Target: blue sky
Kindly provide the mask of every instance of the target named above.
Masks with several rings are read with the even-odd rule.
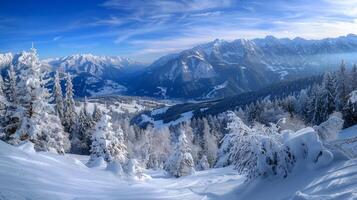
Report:
[[[357,0],[231,0],[107,0],[0,0],[0,52],[14,52],[29,48],[33,40],[42,58],[64,56],[77,53],[91,53],[99,55],[119,55],[129,57],[144,62],[150,62],[163,55],[189,48],[195,45],[208,42],[217,38],[228,40],[262,37],[269,35],[292,38],[298,36],[311,39],[334,37],[351,33],[357,33]]]

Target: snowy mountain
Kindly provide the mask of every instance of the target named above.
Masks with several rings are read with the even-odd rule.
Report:
[[[63,73],[70,73],[73,79],[75,91],[75,95],[79,97],[100,95],[117,94],[126,91],[125,83],[127,78],[143,68],[145,65],[127,58],[116,56],[97,56],[90,54],[78,54],[59,58],[50,58],[42,60],[42,68],[47,71],[52,75],[58,70]],[[3,73],[6,71],[10,64],[15,64],[17,61],[16,54],[7,53],[5,54],[0,54],[0,67]]]
[[[90,54],[80,54],[57,58],[50,58],[41,61],[48,70],[70,73],[74,79],[75,94],[80,97],[123,93],[138,96],[150,96],[164,98],[202,99],[213,99],[231,96],[251,91],[256,91],[266,86],[280,81],[306,77],[336,68],[343,59],[348,64],[357,62],[357,36],[351,34],[346,36],[335,38],[328,38],[320,40],[308,40],[301,38],[290,39],[286,38],[280,39],[270,36],[260,39],[238,39],[230,42],[218,39],[208,43],[197,46],[179,53],[171,54],[161,57],[148,66],[130,59],[117,56],[98,56]],[[8,66],[14,55],[10,53],[0,55],[0,67]]]
[[[72,72],[78,74],[84,72],[89,73],[93,75],[100,76],[110,73],[110,70],[118,69],[119,70],[127,70],[131,71],[136,69],[138,67],[142,66],[142,64],[138,62],[134,61],[130,59],[118,56],[97,56],[90,54],[77,54],[60,58],[48,59],[44,60],[44,62],[57,69],[59,68],[60,70]]]
[[[50,59],[43,60],[43,63],[51,67],[52,71],[58,70],[62,72],[70,73],[73,77],[76,96],[91,96],[100,95],[117,94],[126,91],[126,87],[124,86],[126,78],[131,74],[141,69],[144,65],[140,63],[127,58],[116,56],[97,56],[90,54],[78,54],[60,58]]]
[[[135,78],[136,82],[131,84],[133,93],[139,95],[151,95],[164,97],[187,98],[214,98],[228,96],[244,92],[257,90],[268,84],[283,80],[299,77],[309,76],[315,74],[337,67],[342,59],[352,62],[357,61],[356,57],[352,57],[357,51],[357,36],[351,34],[346,36],[337,38],[330,38],[319,40],[306,40],[302,38],[288,39],[287,38],[279,39],[272,36],[268,36],[262,39],[254,39],[250,40],[240,39],[230,42],[218,39],[209,43],[197,46],[191,49],[183,51],[178,54],[174,54],[162,57],[156,61],[142,73],[139,82]]]

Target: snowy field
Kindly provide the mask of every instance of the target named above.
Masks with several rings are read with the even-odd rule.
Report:
[[[304,199],[314,200],[327,199],[357,199],[357,159],[349,160],[334,160],[332,164],[326,167],[315,170],[308,169],[303,166],[297,166],[291,175],[286,178],[259,179],[249,183],[245,182],[244,176],[240,176],[230,167],[214,169],[198,172],[193,175],[180,178],[168,178],[163,171],[144,171],[151,177],[144,180],[139,180],[128,177],[120,177],[107,170],[88,168],[84,164],[89,157],[74,155],[58,155],[50,153],[36,153],[30,146],[14,147],[0,141],[0,199],[5,200],[78,199],[136,199],[203,199],[228,199]]]

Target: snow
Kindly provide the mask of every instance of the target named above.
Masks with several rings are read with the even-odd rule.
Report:
[[[87,103],[87,110],[89,113],[93,113],[95,103],[97,105],[99,109],[105,111],[105,112],[109,112],[109,109],[114,112],[122,114],[125,113],[137,113],[145,110],[149,108],[145,106],[140,104],[141,102],[136,100],[132,100],[127,102],[113,101],[112,104],[106,106],[105,104],[94,101],[96,99],[92,99],[88,102]],[[79,113],[83,106],[83,104],[80,104],[80,106],[76,107],[76,112]]]
[[[220,90],[226,87],[228,83],[228,81],[226,81],[221,84],[214,86],[214,87],[206,96],[206,98],[212,98],[218,90]]]
[[[357,102],[357,90],[355,90],[351,92],[350,95],[349,101],[353,104]]]
[[[170,107],[164,107],[156,109],[152,111],[151,112],[152,117],[153,116],[162,114],[166,112],[169,108]]]
[[[109,80],[106,80],[104,86],[102,87],[97,91],[95,91],[89,90],[90,95],[93,96],[101,96],[113,94],[116,94],[127,91],[127,89],[126,87]],[[91,84],[87,82],[88,86],[89,85]]]
[[[144,173],[150,175],[151,179],[140,180],[128,179],[118,176],[106,169],[95,169],[86,167],[75,155],[60,155],[42,152],[36,153],[30,153],[0,141],[0,199],[9,200],[35,199],[39,200],[46,199],[119,199],[162,199],[188,199],[218,199],[222,200],[241,199],[257,200],[262,199],[338,199],[357,199],[357,160],[339,161],[334,161],[332,165],[316,170],[308,170],[303,166],[299,166],[291,175],[284,179],[257,179],[250,183],[246,182],[244,177],[239,175],[230,167],[213,169],[197,172],[193,175],[179,178],[168,178],[163,171],[144,170]],[[79,157],[85,160],[84,156]]]
[[[353,126],[348,128],[341,131],[338,135],[338,139],[346,139],[357,138],[357,125],[355,125]]]
[[[168,127],[172,125],[176,125],[189,120],[191,119],[193,115],[193,111],[189,111],[189,112],[182,113],[180,117],[178,119],[171,121],[167,123],[164,123],[163,120],[156,120],[155,122],[154,118],[151,117],[145,114],[141,114],[140,116],[141,118],[141,122],[139,123],[146,123],[146,122],[150,123],[155,127],[157,128]],[[153,115],[157,115],[161,112],[166,112],[166,107],[156,110],[152,111],[154,112]]]
[[[298,161],[304,160],[304,164],[306,164],[308,168],[316,168],[328,165],[334,158],[332,153],[324,147],[317,133],[312,128],[308,127],[300,130],[294,133],[291,132],[282,134],[284,139],[285,139],[285,143],[289,146],[290,149]]]

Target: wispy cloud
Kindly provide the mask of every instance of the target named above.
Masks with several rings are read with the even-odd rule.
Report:
[[[157,15],[175,13],[183,13],[206,10],[222,8],[230,6],[232,2],[231,0],[179,0],[175,1],[169,0],[149,0],[151,1],[143,0],[132,1],[130,0],[109,0],[101,5],[105,7],[111,9],[115,9],[127,11],[131,12],[135,12],[135,14],[142,15]]]
[[[59,47],[65,52],[69,49],[117,54],[124,54],[135,57],[140,60],[151,61],[162,55],[183,50],[216,39],[234,40],[240,38],[254,38],[269,35],[292,38],[298,36],[312,39],[328,37],[334,37],[351,33],[357,34],[357,0],[297,0],[291,1],[281,0],[156,0],[107,0],[100,4],[92,1],[69,12],[67,5],[58,10],[58,14],[40,17],[36,15],[31,18],[32,14],[42,10],[34,10],[24,15],[20,11],[15,15],[3,12],[0,6],[0,44],[3,49],[28,43],[32,41],[41,42],[42,46],[52,50]],[[80,9],[86,5],[86,9]]]

